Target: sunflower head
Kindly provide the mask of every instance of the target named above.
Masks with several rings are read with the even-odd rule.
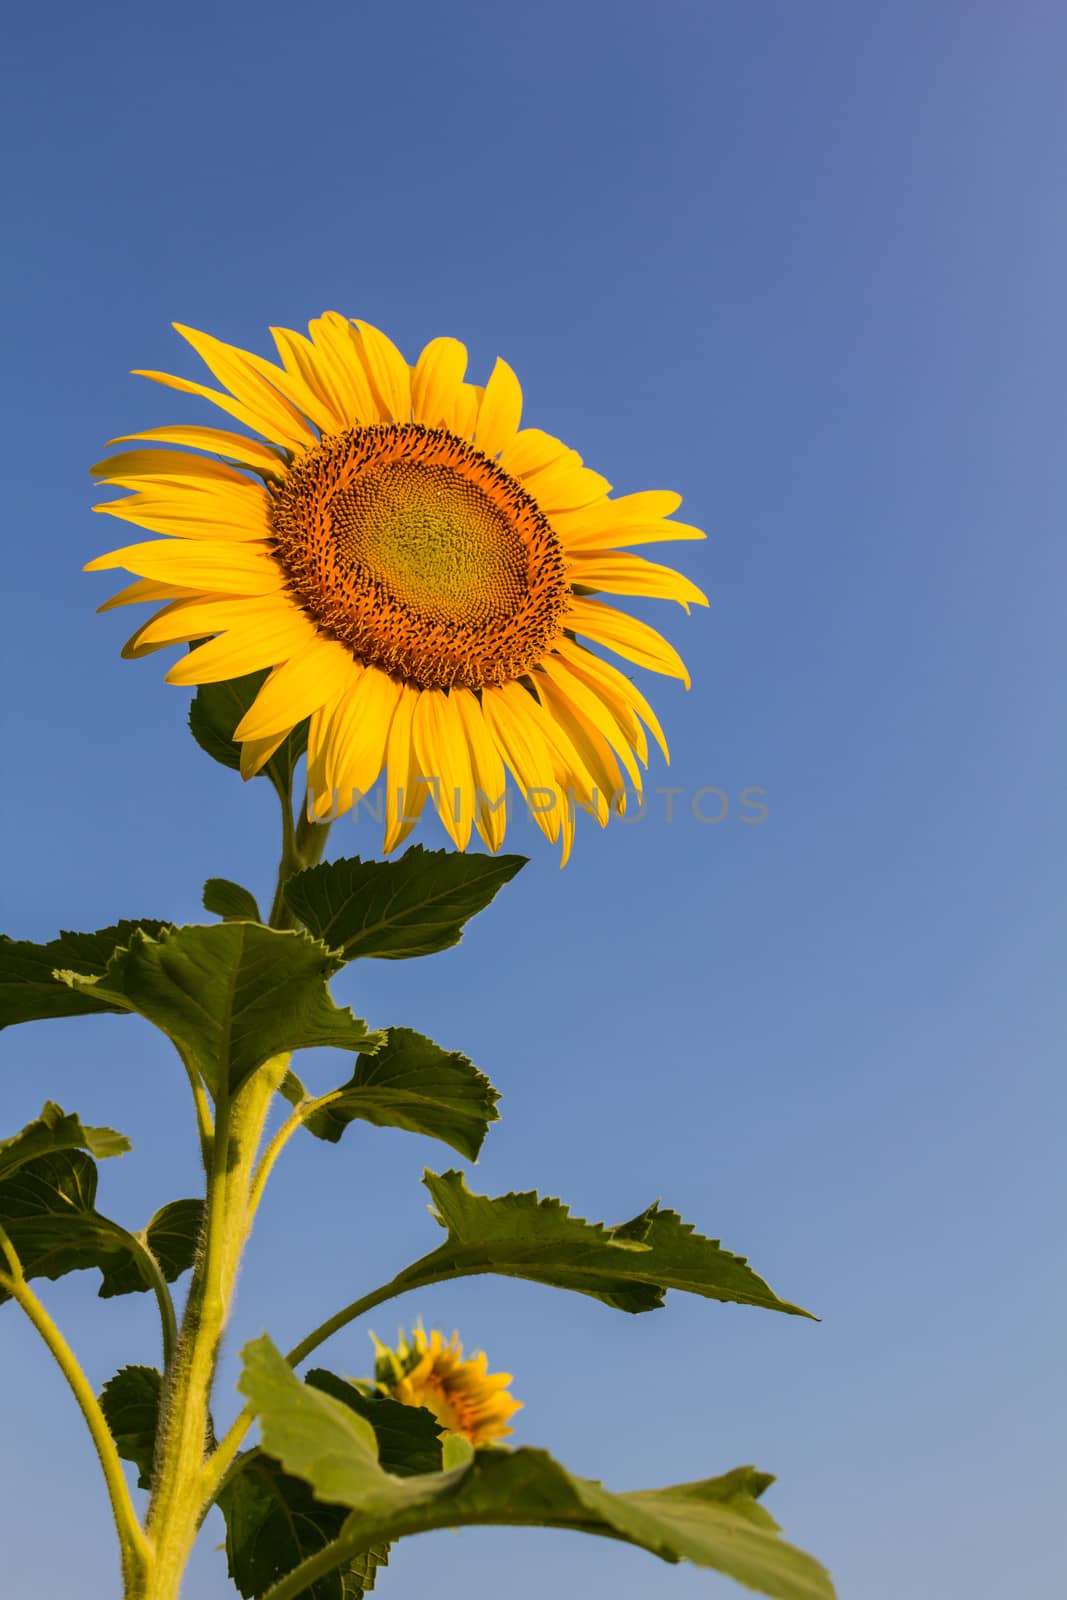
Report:
[[[660,724],[640,689],[600,652],[689,683],[685,665],[661,634],[597,595],[707,603],[689,579],[624,547],[704,537],[700,530],[670,520],[681,497],[661,490],[611,497],[611,485],[566,444],[537,428],[521,427],[522,394],[511,367],[498,360],[484,387],[466,381],[466,349],[453,338],[432,339],[412,366],[377,328],[327,312],[303,334],[275,328],[276,362],[179,326],[222,387],[218,389],[156,371],[142,374],[171,388],[206,397],[247,431],[168,425],[112,442],[138,445],[94,467],[98,480],[129,493],[95,508],[158,535],[95,559],[89,571],[125,567],[138,578],[104,608],[145,601],[163,605],[127,642],[128,656],[206,640],[170,667],[169,682],[195,686],[271,669],[237,732],[245,778],[260,770],[295,726],[308,722],[308,815],[324,822],[349,809],[385,775],[385,851],[409,835],[430,797],[457,847],[465,849],[475,829],[493,852],[505,839],[509,777],[545,835],[570,853],[576,801],[603,825],[641,786],[650,733],[668,755]]]
[[[506,1391],[512,1377],[508,1374],[489,1374],[484,1351],[464,1360],[463,1347],[456,1332],[446,1344],[441,1331],[433,1330],[428,1336],[420,1322],[413,1330],[410,1342],[401,1328],[396,1348],[389,1348],[372,1336],[376,1352],[375,1378],[380,1391],[403,1403],[428,1409],[447,1433],[461,1436],[477,1448],[511,1435],[509,1420],[522,1404]]]

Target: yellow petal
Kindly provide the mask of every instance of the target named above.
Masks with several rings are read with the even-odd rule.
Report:
[[[130,604],[165,601],[189,597],[193,591],[173,585],[146,579],[139,579],[117,593],[97,608],[99,614]]]
[[[192,394],[208,400],[241,423],[264,437],[294,449],[306,449],[306,440],[294,437],[290,430],[275,430],[259,413],[224,393],[198,383],[158,371],[145,369],[134,369],[134,375],[142,376],[183,393]]]
[[[127,639],[120,652],[122,659],[129,660],[139,659],[163,647],[166,642],[155,642],[145,639],[145,631],[149,624],[144,624]],[[172,612],[181,605],[182,601],[176,601],[164,608],[152,621],[167,617]]]
[[[562,459],[568,454],[568,448],[562,441],[538,428],[526,428],[519,431],[501,453],[500,463],[511,475],[520,479],[537,472]]]
[[[516,375],[507,363],[498,358],[487,384],[478,414],[474,437],[474,444],[489,457],[497,456],[517,435],[522,410],[522,390]]]
[[[203,597],[180,590],[176,597],[167,605],[142,624],[126,642],[121,652],[123,659],[139,659],[145,655],[174,643],[190,641],[218,631],[223,624],[198,630],[194,621],[190,627],[188,619],[191,608],[203,606]],[[209,609],[227,608],[247,603],[228,597],[212,597],[208,604]],[[256,599],[251,602],[254,606],[260,607],[270,602]]]
[[[327,734],[326,781],[328,787],[346,796],[368,794],[380,776],[385,759],[389,727],[399,698],[400,682],[372,665],[364,669],[338,702]]]
[[[454,432],[462,395],[464,375],[468,358],[465,346],[455,338],[441,337],[430,341],[420,354],[412,375],[412,404],[414,420],[429,427],[443,427]]]
[[[459,850],[465,850],[469,842],[473,821],[473,778],[468,748],[461,723],[448,694],[439,690],[427,690],[420,696],[413,721],[414,748],[425,778],[435,780],[435,802],[442,822]]]
[[[271,332],[282,363],[280,368],[275,364],[245,351],[245,358],[270,386],[284,397],[298,414],[321,432],[333,432],[343,425],[324,394],[321,382],[317,380],[313,347],[305,337],[292,330],[272,326]]]
[[[555,511],[552,520],[568,550],[595,550],[675,539],[680,541],[706,538],[704,531],[689,525],[667,521],[670,515],[681,503],[681,497],[672,491],[643,491],[613,499],[603,498],[581,508]]]
[[[464,383],[461,388],[457,401],[454,426],[453,431],[461,438],[468,441],[472,438],[485,389],[480,386]]]
[[[618,708],[629,706],[644,722],[655,738],[669,766],[670,760],[669,749],[660,723],[647,699],[631,679],[625,676],[614,666],[571,640],[564,638],[557,642],[555,648],[579,674],[593,682],[601,693]]]
[[[319,386],[305,380],[304,369],[297,364],[295,371],[283,360],[282,367],[252,352],[239,351],[243,363],[266,381],[270,391],[279,393],[299,416],[302,425],[305,418],[320,426],[315,413],[320,410]],[[301,340],[303,336],[292,334],[293,339]],[[302,340],[304,344],[314,353],[307,340]],[[333,431],[332,425],[328,423],[328,431]]]
[[[318,441],[307,422],[297,409],[264,374],[262,368],[276,372],[262,359],[200,331],[175,322],[174,328],[196,351],[212,373],[260,422],[258,429],[264,435],[299,449],[312,447]]]
[[[314,710],[309,717],[306,756],[306,777],[308,796],[307,814],[310,821],[318,821],[332,810],[334,802],[333,792],[327,787],[325,774],[329,727],[334,712],[345,691]]]
[[[623,523],[612,525],[609,518],[605,519],[593,529],[573,531],[566,520],[570,514],[556,512],[551,519],[568,554],[596,554],[634,545],[659,542],[704,540],[708,535],[697,527],[668,520],[645,523]]]
[[[324,383],[329,382],[345,427],[376,424],[387,420],[372,390],[363,362],[357,333],[351,322],[336,312],[328,312],[309,323],[309,333],[316,351],[317,365]]]
[[[610,515],[612,523],[617,525],[642,524],[658,521],[671,515],[682,504],[682,496],[672,491],[653,490],[637,492],[617,497],[580,510],[571,510],[561,516],[561,524],[569,528],[585,528],[596,524],[606,515]]]
[[[187,446],[233,460],[251,468],[262,476],[278,478],[284,474],[285,462],[278,452],[267,446],[232,432],[208,427],[180,426],[163,426],[155,429],[110,440],[109,445],[142,441],[153,441]]]
[[[386,751],[387,774],[386,783],[386,827],[383,844],[383,853],[388,854],[407,838],[421,816],[429,793],[429,785],[424,782],[415,748],[412,729],[415,711],[422,692],[405,682],[401,687],[396,709],[389,729]]]
[[[549,515],[563,509],[583,506],[608,492],[611,486],[605,478],[584,466],[578,452],[568,449],[562,456],[535,471],[520,475],[522,484]]]
[[[269,626],[298,613],[286,594],[262,597],[194,597],[182,596],[172,605],[145,624],[140,631],[145,643],[162,645],[184,642],[222,632],[230,628],[252,625]]]
[[[567,731],[571,732],[572,719],[579,719],[586,727],[596,730],[611,748],[639,794],[642,789],[642,776],[634,755],[629,731],[595,690],[567,667],[558,656],[549,654],[542,660],[540,671],[548,677],[569,708]],[[537,684],[541,688],[541,677],[535,677]]]
[[[674,600],[688,612],[690,604],[708,605],[707,597],[695,584],[672,568],[647,561],[643,558],[626,554],[598,553],[585,556],[572,552],[568,576],[570,582],[608,593]]]
[[[550,736],[557,740],[561,738],[571,745],[578,759],[575,775],[580,778],[583,770],[593,779],[593,787],[583,797],[592,807],[600,826],[606,825],[610,811],[625,812],[626,794],[622,774],[607,740],[584,718],[553,682],[542,674],[535,674],[535,681],[538,693],[547,710]]]
[[[260,541],[269,536],[269,503],[263,490],[258,491],[263,500],[228,495],[214,490],[206,494],[188,486],[184,490],[157,489],[133,493],[122,499],[97,504],[93,510],[153,531],[191,540],[231,538],[235,541]]]
[[[639,620],[595,600],[572,597],[564,617],[564,625],[573,631],[604,645],[636,664],[681,680],[688,689],[690,680],[687,669],[675,650],[660,634]]]
[[[146,482],[150,485],[163,484],[173,487],[211,488],[221,486],[235,491],[263,495],[263,487],[235,468],[204,455],[172,450],[137,450],[106,458],[90,468],[90,474],[101,481],[118,486],[138,488]]]
[[[355,665],[351,654],[334,640],[317,640],[293,659],[276,668],[260,690],[255,701],[235,731],[236,739],[260,738],[297,725],[319,707],[340,695],[351,680]]]
[[[396,423],[410,422],[412,402],[410,369],[398,349],[386,335],[368,323],[356,320],[354,326],[358,329],[360,353],[373,390],[386,420],[392,419]]]
[[[343,744],[344,730],[339,723],[366,671],[364,664],[353,661],[353,675],[337,699],[315,713],[315,719],[322,719],[317,724],[314,756],[309,738],[308,754],[309,772],[314,764],[316,793],[323,791],[331,795],[331,812],[338,786],[337,773],[343,757]]]
[[[324,361],[312,342],[297,331],[272,326],[271,331],[294,396],[299,395],[300,410],[323,432],[337,432],[351,425],[350,417],[344,410],[329,371],[329,363]]]
[[[487,724],[480,704],[475,694],[466,689],[454,689],[450,695],[462,725],[470,757],[475,787],[474,821],[480,835],[492,853],[497,853],[504,841],[507,817],[506,774],[500,752]]]
[[[148,541],[113,551],[86,564],[83,571],[100,571],[123,567],[138,576],[165,581],[189,589],[202,589],[208,592],[252,595],[273,593],[282,588],[286,580],[273,558],[262,546],[253,546],[234,541],[220,541],[172,539]]]
[[[267,738],[242,742],[240,749],[240,776],[246,781],[255,776],[268,762],[288,736],[288,731],[282,731]]]
[[[312,625],[299,613],[292,609],[288,614],[262,620],[250,619],[187,654],[171,667],[166,676],[167,682],[177,685],[191,685],[224,681],[267,667],[275,667],[316,647],[318,641]],[[263,735],[280,731],[279,724],[260,730]],[[289,727],[304,719],[299,715],[290,722]]]
[[[577,662],[569,656],[564,656],[573,676],[590,689],[610,712],[620,732],[643,766],[648,766],[649,748],[645,729],[631,702],[631,697],[603,679],[599,674],[584,671],[584,660],[593,659],[590,652],[578,649],[576,653],[584,659]],[[622,685],[627,682],[619,675]],[[570,644],[565,638],[562,644]]]
[[[567,796],[564,805],[561,820],[560,833],[561,853],[560,868],[565,867],[571,855],[575,831],[575,809]]]
[[[519,684],[511,683],[482,690],[482,711],[490,731],[537,825],[552,843],[559,837],[561,814],[556,765],[538,721],[539,705]]]

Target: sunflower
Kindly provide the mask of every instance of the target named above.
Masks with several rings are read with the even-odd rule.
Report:
[[[164,537],[128,545],[88,562],[88,571],[124,568],[138,579],[101,607],[164,602],[123,649],[127,657],[206,639],[169,669],[168,682],[196,686],[272,668],[236,732],[244,777],[254,775],[298,724],[308,721],[308,816],[332,821],[386,776],[385,853],[404,841],[431,796],[456,847],[466,849],[474,828],[492,852],[504,842],[508,772],[543,832],[570,854],[576,800],[603,824],[626,807],[626,780],[639,796],[650,732],[670,760],[656,715],[632,680],[590,646],[689,684],[685,664],[661,634],[595,595],[653,597],[707,604],[685,576],[619,547],[705,537],[700,530],[669,520],[681,497],[662,490],[610,497],[610,484],[556,437],[520,424],[522,395],[515,373],[499,359],[483,388],[465,381],[466,349],[452,337],[431,340],[412,367],[378,329],[331,312],[310,323],[309,336],[274,328],[277,363],[176,324],[223,388],[152,371],[139,375],[208,400],[257,437],[207,426],[166,426],[111,441],[139,446],[99,463],[93,476],[130,494],[93,508]]]
[[[414,1328],[410,1345],[401,1329],[395,1351],[373,1337],[376,1349],[376,1380],[380,1391],[405,1404],[427,1408],[447,1432],[463,1436],[477,1448],[514,1432],[507,1423],[522,1404],[507,1392],[511,1374],[489,1374],[484,1351],[465,1361],[457,1332],[447,1344],[438,1329],[427,1336],[420,1323]]]

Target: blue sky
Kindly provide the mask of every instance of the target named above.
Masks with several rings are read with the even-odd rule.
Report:
[[[410,356],[438,332],[464,338],[481,373],[502,353],[523,379],[529,420],[568,439],[621,490],[676,486],[711,539],[676,558],[712,595],[711,612],[657,616],[691,663],[694,685],[651,684],[675,758],[642,824],[583,830],[567,871],[529,829],[516,835],[532,862],[455,950],[420,963],[363,963],[334,988],[375,1024],[407,1023],[472,1056],[504,1094],[503,1114],[470,1181],[487,1192],[538,1186],[592,1217],[629,1217],[657,1194],[823,1318],[819,1325],[673,1296],[664,1312],[630,1319],[584,1299],[490,1278],[439,1288],[370,1319],[379,1334],[418,1314],[484,1346],[526,1403],[517,1436],[620,1489],[695,1478],[751,1460],[781,1476],[767,1501],[791,1537],[832,1565],[843,1600],[1051,1595],[1061,1580],[1063,1385],[1063,677],[1067,224],[1062,177],[1067,17],[1051,4],[642,3],[258,4],[79,7],[62,1],[8,27],[7,462],[3,624],[2,928],[20,938],[142,914],[197,921],[202,879],[220,873],[266,890],[275,853],[273,799],[202,758],[183,730],[186,693],[164,686],[159,660],[120,662],[123,620],[93,615],[110,587],[78,569],[113,538],[91,515],[86,469],[112,435],[196,417],[196,404],[127,376],[133,366],[198,373],[171,319],[265,352],[268,324],[300,325],[329,306],[384,326]],[[274,1181],[244,1274],[223,1389],[242,1339],[267,1326],[281,1346],[436,1242],[417,1177],[450,1153],[412,1136],[355,1129],[338,1149],[295,1140]],[[108,1017],[15,1030],[0,1039],[3,1128],[14,1132],[49,1097],[132,1136],[135,1153],[104,1168],[101,1205],[132,1227],[197,1182],[183,1075],[147,1026]],[[3,1314],[2,1534],[8,1595],[114,1600],[118,1575],[92,1454],[59,1377],[10,1306]],[[571,1593],[600,1581],[622,1600],[730,1594],[726,1580],[562,1533],[476,1532],[411,1541],[397,1552],[381,1596]],[[149,1301],[100,1301],[83,1274],[43,1291],[99,1385],[122,1363],[156,1359]],[[197,1600],[230,1595],[212,1524],[189,1577]],[[371,1347],[357,1327],[324,1352],[340,1371],[365,1372]],[[714,785],[731,801],[721,824],[697,822],[691,795]],[[367,823],[337,825],[331,853],[375,853]],[[746,825],[738,799],[748,785],[766,790],[767,821]],[[322,1057],[306,1075],[327,1088],[345,1064]]]

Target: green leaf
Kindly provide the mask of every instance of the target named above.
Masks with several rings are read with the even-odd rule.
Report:
[[[780,1539],[778,1526],[757,1501],[774,1479],[748,1466],[696,1483],[655,1490],[611,1493],[596,1481],[571,1475],[545,1451],[527,1448],[514,1451],[479,1449],[468,1467],[425,1481],[427,1493],[419,1504],[387,1513],[355,1510],[342,1535],[347,1546],[388,1535],[392,1538],[439,1528],[473,1525],[541,1525],[618,1539],[648,1551],[669,1563],[684,1561],[717,1571],[774,1600],[833,1600],[834,1590],[828,1573],[815,1559]]]
[[[192,734],[202,749],[221,764],[234,770],[240,769],[240,745],[232,738],[237,726],[251,706],[269,673],[269,668],[240,678],[199,686],[190,706],[189,724]],[[262,770],[262,775],[269,777],[282,794],[289,795],[291,788],[293,771],[306,749],[308,726],[306,720],[292,732]]]
[[[780,1540],[775,1522],[757,1501],[773,1479],[749,1466],[697,1483],[656,1490],[614,1494],[595,1481],[574,1477],[542,1450],[476,1450],[471,1461],[452,1470],[404,1478],[388,1474],[370,1454],[357,1417],[343,1405],[301,1383],[265,1335],[245,1348],[241,1387],[260,1421],[265,1449],[323,1500],[353,1508],[335,1548],[342,1562],[385,1541],[433,1529],[479,1524],[544,1525],[603,1535],[634,1544],[670,1562],[688,1560],[723,1573],[775,1600],[833,1600],[833,1589],[826,1571],[813,1559]]]
[[[352,1557],[343,1571],[345,1582],[342,1600],[360,1600],[363,1595],[374,1589],[378,1569],[389,1565],[389,1543],[374,1545]]]
[[[322,1504],[300,1478],[287,1474],[276,1460],[260,1451],[250,1452],[242,1461],[240,1469],[228,1482],[217,1500],[226,1522],[226,1551],[230,1577],[245,1600],[262,1595],[275,1582],[340,1534],[348,1513],[345,1507]],[[376,1569],[389,1561],[386,1546],[372,1548],[304,1590],[304,1600],[356,1600],[374,1588]]]
[[[167,1281],[172,1282],[193,1266],[200,1240],[205,1202],[199,1198],[189,1198],[170,1202],[159,1210],[150,1221],[146,1230],[146,1240]]]
[[[373,1055],[359,1055],[354,1076],[304,1122],[309,1131],[328,1142],[337,1142],[353,1119],[361,1119],[381,1127],[396,1127],[442,1140],[467,1158],[476,1159],[490,1123],[498,1119],[496,1090],[462,1053],[445,1051],[421,1034],[405,1028],[393,1028],[386,1031],[385,1044]]]
[[[53,1279],[72,1271],[99,1267],[104,1280],[100,1295],[112,1292],[106,1287],[113,1272],[122,1272],[136,1246],[129,1233],[94,1210],[98,1171],[91,1158],[78,1150],[68,1150],[30,1160],[0,1184],[0,1222],[14,1246],[27,1278],[44,1276]],[[151,1287],[137,1272],[137,1290]],[[8,1297],[0,1290],[0,1300]]]
[[[153,1216],[142,1236],[167,1282],[172,1282],[193,1266],[200,1237],[204,1206],[203,1200],[189,1198],[168,1203]],[[104,1298],[142,1290],[145,1286],[140,1264],[136,1257],[130,1256],[122,1265],[117,1264],[107,1272],[99,1294]]]
[[[68,1114],[51,1101],[45,1103],[39,1118],[30,1123],[17,1134],[0,1142],[0,1180],[6,1179],[20,1166],[42,1155],[63,1150],[81,1149],[100,1159],[125,1154],[131,1147],[129,1140],[109,1128],[83,1126],[76,1114]]]
[[[75,991],[55,977],[56,969],[73,969],[88,975],[101,975],[116,951],[125,946],[138,928],[155,937],[167,924],[148,919],[139,922],[127,920],[93,933],[62,932],[54,941],[41,945],[0,936],[0,1028],[29,1021],[125,1009],[91,993]]]
[[[628,1223],[613,1227],[576,1218],[558,1199],[542,1199],[534,1192],[488,1197],[470,1193],[460,1172],[450,1171],[440,1176],[427,1171],[424,1180],[436,1207],[434,1216],[448,1232],[447,1242],[400,1273],[390,1287],[394,1294],[453,1278],[488,1272],[526,1279],[587,1294],[621,1310],[636,1313],[661,1307],[667,1289],[676,1289],[723,1301],[733,1301],[803,1316],[811,1314],[779,1298],[740,1258],[693,1231],[676,1213],[653,1206]]]
[[[118,951],[100,977],[88,978],[72,973],[63,975],[73,988],[144,1016],[172,1040],[185,1060],[199,1069],[210,1090],[217,1095],[221,1075],[233,1093],[265,1061],[287,1050],[320,1045],[347,1049],[374,1048],[382,1040],[346,1009],[333,1005],[325,981],[342,964],[337,956],[308,935],[237,922],[162,930],[158,939],[134,932],[128,949]]]
[[[261,1451],[250,1451],[218,1499],[227,1523],[227,1550],[230,1574],[243,1596],[256,1596],[340,1533],[348,1509],[316,1500],[304,1480],[286,1473],[275,1459]],[[370,1423],[375,1432],[382,1469],[401,1477],[440,1470],[442,1462],[441,1429],[430,1412],[379,1395],[362,1393],[357,1386],[321,1368],[307,1374],[305,1382],[321,1393],[328,1394]],[[373,1588],[377,1568],[388,1563],[388,1546],[376,1545],[306,1591],[315,1600],[355,1600]]]
[[[57,1277],[71,1271],[98,1267],[102,1274],[101,1298],[153,1288],[143,1257],[142,1244],[151,1250],[166,1281],[173,1281],[193,1263],[204,1202],[181,1199],[162,1208],[139,1237],[94,1210],[98,1173],[91,1155],[101,1158],[124,1154],[130,1142],[112,1129],[82,1126],[79,1118],[48,1101],[39,1117],[15,1136],[0,1142],[0,1222],[18,1253],[26,1277]]]
[[[204,885],[202,900],[205,909],[227,921],[236,920],[245,920],[259,923],[263,921],[255,898],[250,891],[230,880],[214,877],[208,879]]]
[[[442,1428],[430,1411],[423,1407],[410,1405],[376,1393],[365,1394],[354,1384],[324,1369],[314,1369],[306,1375],[305,1382],[313,1388],[338,1400],[371,1424],[377,1440],[379,1464],[386,1471],[400,1477],[414,1476],[440,1470],[442,1463]]]
[[[362,1496],[380,1497],[396,1480],[379,1466],[377,1437],[374,1428],[347,1403],[301,1382],[266,1334],[249,1343],[242,1352],[243,1370],[237,1386],[262,1421],[263,1450],[281,1460],[286,1469],[310,1483],[318,1496],[329,1503],[348,1505],[362,1503]]]
[[[357,857],[321,864],[290,877],[284,891],[290,908],[309,931],[340,952],[346,961],[361,957],[401,959],[435,953],[459,943],[465,921],[484,908],[525,863],[526,857],[427,850],[416,844],[395,862],[364,861]]]
[[[149,1489],[151,1485],[162,1383],[162,1377],[157,1369],[145,1366],[129,1366],[121,1369],[104,1387],[99,1400],[120,1456],[138,1466],[138,1488]]]

